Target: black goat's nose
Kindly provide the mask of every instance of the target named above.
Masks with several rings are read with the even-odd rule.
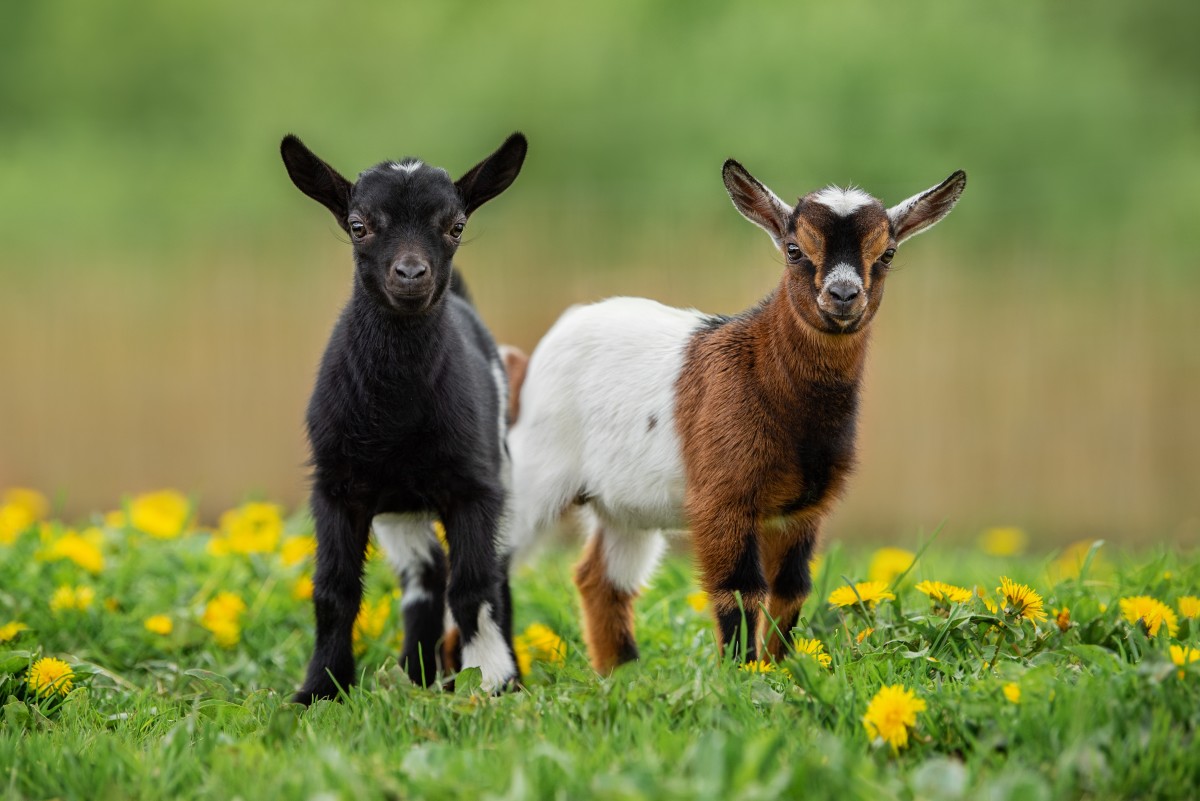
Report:
[[[852,301],[859,295],[860,291],[858,287],[852,283],[843,281],[832,284],[828,289],[829,294],[836,300],[843,303]]]
[[[408,280],[414,280],[422,276],[428,272],[428,266],[424,262],[410,261],[406,260],[393,263],[393,269],[399,277]]]

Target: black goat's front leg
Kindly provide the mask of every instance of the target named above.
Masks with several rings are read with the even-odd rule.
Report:
[[[363,590],[362,577],[369,532],[369,519],[318,489],[313,494],[312,508],[316,524],[317,546],[313,593],[316,627],[316,643],[303,686],[293,700],[306,705],[317,699],[336,697],[339,690],[348,688],[355,680],[355,661],[352,646],[353,627],[360,608]]]
[[[498,490],[470,500],[462,500],[458,506],[445,510],[442,515],[449,543],[450,573],[447,594],[450,610],[459,631],[463,668],[478,667],[482,674],[482,686],[485,691],[499,691],[519,680],[512,642],[510,600],[503,595],[506,589],[497,543],[503,512],[503,492]]]

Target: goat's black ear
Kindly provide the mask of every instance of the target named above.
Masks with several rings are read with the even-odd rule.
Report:
[[[722,175],[725,186],[735,207],[749,220],[767,231],[778,246],[786,235],[786,225],[792,209],[769,189],[757,180],[737,161],[730,159],[724,163]]]
[[[457,181],[456,185],[465,208],[465,212],[468,216],[481,205],[505,191],[512,183],[520,172],[527,150],[527,141],[523,134],[518,132],[512,134],[497,150],[470,170]]]
[[[887,214],[892,225],[894,238],[899,243],[928,229],[945,217],[953,208],[962,194],[966,184],[966,173],[959,169],[941,183],[888,209]]]
[[[352,184],[305,146],[298,137],[289,134],[281,141],[281,155],[291,180],[303,193],[327,207],[333,214],[342,228],[346,230]]]

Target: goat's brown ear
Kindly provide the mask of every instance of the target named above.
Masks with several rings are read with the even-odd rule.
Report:
[[[928,229],[945,217],[952,209],[962,194],[966,184],[966,173],[959,169],[941,183],[888,209],[887,214],[891,223],[895,240],[899,243]]]
[[[466,173],[455,184],[463,201],[465,212],[468,216],[481,205],[503,192],[513,183],[520,171],[527,152],[527,141],[523,134],[516,132],[511,135],[497,150]]]
[[[322,204],[331,211],[343,229],[347,229],[347,222],[352,184],[305,146],[298,137],[289,133],[282,141],[280,149],[282,158],[291,180],[306,195]]]
[[[767,231],[778,246],[786,235],[786,225],[792,209],[770,190],[756,179],[737,161],[730,159],[724,163],[722,175],[725,186],[735,207],[749,220]]]

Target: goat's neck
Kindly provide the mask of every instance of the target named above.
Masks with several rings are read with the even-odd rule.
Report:
[[[782,401],[804,391],[807,386],[837,384],[857,388],[862,376],[867,351],[868,337],[866,329],[847,334],[830,334],[815,329],[803,320],[794,305],[787,276],[753,319],[757,355],[753,369],[759,382],[768,393]]]
[[[383,309],[360,288],[356,287],[351,300],[352,325],[350,331],[351,349],[361,357],[360,366],[366,373],[384,381],[419,374],[428,374],[438,371],[444,359],[446,317],[445,298],[441,298],[432,309],[417,315],[397,315]]]

